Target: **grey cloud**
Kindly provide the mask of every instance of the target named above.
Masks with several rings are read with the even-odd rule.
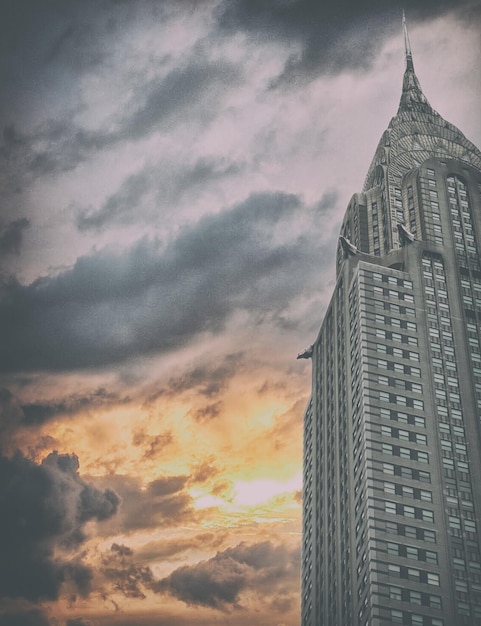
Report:
[[[201,423],[207,422],[216,418],[221,414],[223,404],[222,401],[217,401],[217,402],[206,405],[198,409],[193,412],[193,419],[198,422]]]
[[[2,557],[0,564],[0,595],[4,598],[23,598],[30,601],[57,599],[62,582],[70,580],[81,595],[87,595],[90,591],[92,571],[77,558],[67,561],[60,558],[54,553],[58,546],[78,548],[85,539],[83,527],[88,520],[104,520],[116,514],[120,499],[110,488],[100,491],[83,480],[78,473],[79,464],[76,456],[51,453],[39,466],[18,453],[11,458],[0,456],[0,506],[2,513],[0,520],[0,550]]]
[[[170,477],[162,477],[151,482],[148,487],[148,493],[153,496],[165,496],[170,495],[183,489],[187,480],[187,476],[172,476]]]
[[[101,387],[89,393],[76,393],[65,397],[33,402],[24,403],[7,388],[0,388],[0,441],[5,452],[13,452],[18,446],[15,439],[16,433],[21,429],[41,426],[51,420],[59,418],[74,416],[81,412],[89,412],[116,405],[121,406],[130,402],[130,397],[120,397],[115,393],[110,392]],[[36,436],[29,448],[32,457],[36,457],[40,453],[58,447],[58,441],[47,435]],[[158,450],[160,447],[152,444],[150,448]]]
[[[208,398],[212,398],[219,394],[227,385],[230,380],[243,366],[243,354],[242,352],[223,355],[218,362],[210,362],[204,357],[201,363],[192,366],[181,373],[171,377],[164,388],[163,387],[150,397],[148,401],[151,402],[163,396],[177,396],[185,392],[194,391],[199,394]]]
[[[70,396],[45,402],[35,402],[19,405],[23,415],[19,424],[27,426],[41,424],[58,416],[74,415],[82,411],[86,411],[115,404],[126,404],[131,400],[127,397],[120,398],[117,394],[108,392],[105,388],[101,387],[88,394],[71,394]]]
[[[141,173],[129,176],[122,185],[119,191],[109,197],[104,203],[101,208],[93,211],[81,211],[77,219],[77,226],[80,231],[95,230],[100,230],[107,224],[113,221],[121,221],[127,222],[131,221],[136,214],[136,210],[139,202],[148,192],[153,183],[151,173],[144,171]]]
[[[94,152],[108,147],[117,141],[116,137],[101,131],[97,132],[84,130],[75,126],[70,119],[45,120],[34,129],[28,132],[20,132],[12,125],[5,127],[3,133],[3,142],[0,146],[0,185],[3,193],[8,194],[24,190],[35,178],[70,171]]]
[[[88,130],[72,123],[70,118],[43,121],[31,135],[18,133],[11,125],[4,129],[4,142],[0,149],[0,155],[4,156],[6,169],[18,177],[13,167],[23,169],[27,175],[39,176],[71,170],[98,151],[110,148],[123,141],[135,141],[141,139],[153,131],[172,127],[185,122],[185,114],[188,110],[189,120],[197,120],[204,126],[217,112],[222,93],[239,78],[239,70],[226,62],[210,63],[206,58],[189,59],[183,67],[177,67],[162,78],[157,77],[137,87],[135,95],[129,107],[119,109],[111,121],[111,130]],[[114,198],[103,208],[97,218],[101,225],[109,216],[119,214],[127,198],[122,201],[122,192],[120,197]],[[88,214],[83,216],[87,221],[80,220],[80,227],[93,228],[98,226],[94,215],[91,223],[87,220]],[[139,186],[130,192],[133,199],[139,192]],[[127,185],[135,186],[135,176]],[[138,180],[138,185],[142,185],[142,175]],[[196,168],[190,175],[196,174]],[[198,168],[197,175],[202,173]]]
[[[0,615],[0,626],[53,626],[53,625],[46,613],[39,609],[8,611]]]
[[[224,0],[223,6],[218,13],[220,26],[229,32],[239,30],[247,32],[257,38],[269,36],[281,42],[297,42],[301,51],[289,59],[283,73],[274,84],[292,85],[311,77],[326,73],[338,73],[344,70],[356,70],[369,68],[376,52],[388,36],[400,31],[401,11],[405,9],[410,20],[431,19],[454,10],[451,0],[429,0],[420,4],[417,0],[406,0],[387,3],[383,0],[371,0],[362,3],[345,0],[334,3],[321,3],[316,0],[294,0],[290,2],[243,0]],[[472,0],[459,0],[454,15],[462,19],[471,8]],[[479,13],[476,18],[479,24]]]
[[[18,400],[10,390],[6,388],[0,388],[0,441],[5,446],[10,435],[22,422],[24,415]]]
[[[180,112],[190,110],[190,115],[197,110],[201,109],[208,120],[214,113],[204,106],[211,103],[216,111],[219,95],[227,85],[233,84],[239,77],[239,71],[232,65],[226,62],[210,63],[204,61],[204,64],[194,62],[182,68],[177,68],[171,72],[160,81],[156,79],[145,89],[147,93],[142,103],[132,115],[124,119],[120,133],[119,138],[135,139],[145,135],[162,122],[167,122],[175,116],[178,124],[181,120]]]
[[[148,166],[141,171],[128,177],[122,184],[119,190],[110,196],[100,208],[92,210],[81,210],[77,218],[77,226],[80,231],[101,230],[112,223],[126,224],[139,221],[143,219],[151,219],[150,215],[143,216],[139,209],[139,205],[144,197],[152,190],[155,194],[156,211],[161,206],[173,207],[184,197],[193,191],[198,191],[214,181],[234,174],[240,170],[241,166],[227,162],[222,159],[201,158],[193,164],[174,165],[167,163],[161,162],[156,166]]]
[[[0,257],[9,254],[19,254],[23,238],[23,231],[30,226],[29,220],[25,218],[21,218],[11,222],[0,231]]]
[[[200,549],[205,550],[208,548],[218,548],[226,538],[226,534],[221,532],[204,532],[188,538],[164,539],[152,541],[145,544],[135,552],[138,560],[149,561],[163,559],[169,559],[187,551]]]
[[[13,180],[18,188],[32,178],[71,170],[97,152],[111,148],[120,142],[139,140],[155,130],[168,129],[185,122],[185,115],[188,111],[188,119],[204,125],[216,115],[224,91],[239,79],[239,69],[224,61],[210,63],[203,55],[186,60],[185,66],[177,67],[162,78],[157,77],[137,86],[135,96],[129,106],[119,109],[110,122],[111,129],[86,129],[71,122],[72,112],[68,111],[69,117],[44,120],[32,131],[21,133],[11,123],[4,127],[0,156],[2,157],[3,185],[11,190]],[[110,217],[121,213],[128,198],[122,199],[122,195],[113,199],[95,215],[80,215],[79,227],[95,228]],[[194,182],[195,176],[200,177],[203,169],[208,170],[212,166],[207,162],[195,165],[191,172],[187,172],[185,183]],[[132,197],[135,198],[135,189],[131,189]],[[135,177],[129,185],[135,185]],[[178,185],[183,183],[180,177]]]
[[[214,465],[208,461],[204,461],[196,466],[193,471],[192,476],[192,481],[202,483],[207,481],[213,477],[218,475],[220,470]]]
[[[289,549],[283,546],[277,546],[268,541],[251,545],[243,543],[218,553],[214,557],[191,566],[184,566],[179,568],[153,586],[154,591],[167,592],[188,604],[211,607],[223,610],[239,605],[242,592],[247,590],[267,596],[274,595],[279,600],[283,594],[278,592],[287,584],[299,578],[299,558],[298,549]]]
[[[90,620],[85,618],[79,617],[75,618],[67,619],[66,626],[94,626],[93,622]]]
[[[140,447],[144,449],[144,458],[147,459],[157,457],[162,454],[165,448],[174,442],[174,438],[171,431],[166,431],[158,435],[147,435],[144,431],[140,430],[135,432],[132,438],[132,445]]]
[[[150,587],[154,580],[151,568],[138,565],[133,558],[133,552],[129,547],[114,543],[111,547],[110,551],[104,554],[102,558],[100,570],[102,573],[114,586],[115,591],[122,593],[125,597],[132,598],[145,598],[144,589]]]
[[[30,285],[23,286],[13,279],[6,280],[0,288],[0,338],[3,353],[0,368],[3,372],[48,369],[99,367],[137,355],[171,350],[188,343],[201,332],[219,332],[235,310],[247,310],[258,323],[264,318],[278,314],[299,294],[319,278],[319,267],[314,266],[313,259],[326,257],[330,249],[322,245],[322,218],[309,212],[297,196],[280,193],[251,195],[246,201],[219,214],[206,216],[193,225],[186,227],[167,245],[144,238],[124,253],[106,249],[78,259],[73,268],[57,276],[38,279]],[[301,234],[291,235],[290,230],[302,214],[310,223]]]
[[[109,522],[104,523],[99,532],[112,533],[118,532],[119,527],[124,532],[129,532],[140,529],[167,527],[172,526],[180,522],[195,518],[196,514],[192,507],[192,498],[185,488],[188,478],[187,476],[174,476],[162,477],[143,487],[140,480],[131,477],[116,475],[110,475],[106,478],[91,478],[92,482],[100,488],[107,485],[115,489],[121,498],[122,504],[116,517]]]

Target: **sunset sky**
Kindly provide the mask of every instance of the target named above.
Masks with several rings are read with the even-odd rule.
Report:
[[[481,5],[479,1],[405,0],[326,3],[312,0],[3,0],[0,9],[0,184],[1,190],[0,239],[0,626],[299,626],[302,459],[302,419],[310,388],[310,362],[295,357],[314,341],[333,287],[335,251],[340,223],[351,194],[360,191],[377,143],[399,103],[404,65],[401,13],[405,8],[417,76],[431,105],[481,147]]]

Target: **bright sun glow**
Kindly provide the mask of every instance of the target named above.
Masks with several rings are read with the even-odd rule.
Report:
[[[302,488],[302,474],[299,473],[287,481],[279,481],[268,479],[260,479],[249,481],[237,481],[235,484],[235,494],[233,500],[236,505],[251,506],[255,506],[267,502],[275,497],[285,493],[289,493]]]

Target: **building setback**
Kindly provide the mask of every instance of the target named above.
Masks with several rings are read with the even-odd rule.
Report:
[[[312,396],[304,416],[304,460],[302,582],[302,626],[378,626],[392,624],[420,626],[468,626],[481,624],[481,190],[481,153],[457,128],[445,120],[429,105],[416,76],[405,23],[406,65],[399,108],[377,147],[362,193],[356,193],[347,207],[337,251],[337,282],[312,353]]]

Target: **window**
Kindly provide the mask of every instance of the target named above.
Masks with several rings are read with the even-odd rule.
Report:
[[[475,533],[476,531],[476,525],[474,521],[472,520],[465,519],[464,522],[464,527],[467,532],[471,532]]]

